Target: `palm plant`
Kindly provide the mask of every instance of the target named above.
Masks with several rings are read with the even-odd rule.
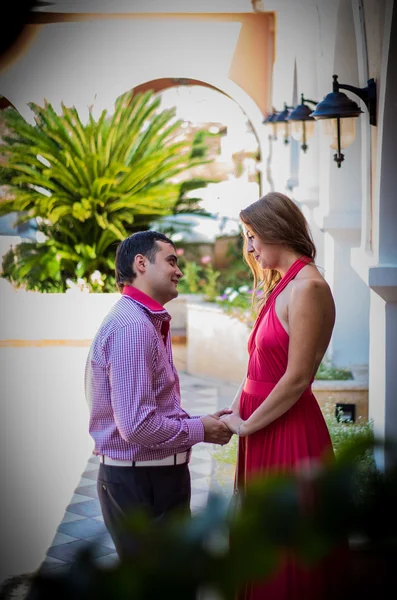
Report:
[[[194,157],[192,142],[186,141],[180,133],[180,122],[175,120],[175,109],[158,111],[161,99],[150,92],[136,94],[128,91],[117,99],[113,115],[109,116],[105,109],[96,121],[90,109],[88,122],[83,124],[76,109],[63,106],[60,116],[47,101],[43,108],[33,103],[29,105],[35,116],[35,125],[28,124],[14,108],[7,111],[6,126],[10,134],[5,137],[1,152],[5,155],[4,175],[12,193],[0,203],[0,215],[19,212],[19,224],[36,217],[45,242],[22,243],[7,254],[3,262],[3,276],[17,284],[23,284],[26,288],[44,291],[65,291],[67,278],[88,277],[98,269],[105,278],[104,291],[112,289],[113,281],[115,244],[134,231],[148,228],[151,221],[161,216],[175,212],[175,207],[180,204],[184,189],[180,176],[194,166],[206,162],[205,157]],[[196,181],[196,187],[205,187],[206,181]]]

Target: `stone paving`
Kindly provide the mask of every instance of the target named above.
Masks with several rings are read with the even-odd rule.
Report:
[[[55,533],[54,538],[47,552],[40,569],[54,572],[67,569],[73,561],[77,551],[89,544],[93,549],[98,564],[109,565],[117,561],[117,555],[111,538],[104,525],[96,489],[96,482],[98,466],[98,458],[93,456],[88,459],[86,468],[65,512],[64,516]],[[239,385],[220,382],[180,373],[182,402],[183,407],[192,415],[210,414],[221,408],[230,406]],[[190,466],[192,482],[192,493],[191,508],[193,513],[205,507],[209,491],[216,488],[217,483],[214,477],[215,460],[212,455],[214,445],[201,444],[194,446]]]

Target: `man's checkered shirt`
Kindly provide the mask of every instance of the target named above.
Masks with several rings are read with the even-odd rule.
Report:
[[[94,454],[104,454],[112,458],[122,460],[152,460],[164,458],[175,453],[186,451],[193,445],[204,440],[204,426],[199,418],[190,416],[181,408],[179,378],[173,363],[169,326],[170,315],[163,307],[148,296],[131,286],[125,286],[122,297],[118,300],[101,325],[92,343],[86,363],[85,376],[85,391],[90,410],[89,431],[95,442]]]

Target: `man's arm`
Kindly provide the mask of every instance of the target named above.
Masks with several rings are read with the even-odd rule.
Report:
[[[126,442],[152,448],[173,448],[183,446],[191,446],[199,442],[206,441],[223,444],[229,442],[229,432],[224,423],[214,417],[180,419],[164,417],[158,412],[158,404],[152,383],[158,376],[158,353],[155,340],[151,331],[143,322],[125,327],[112,334],[107,343],[106,351],[108,362],[112,405],[115,421],[121,435]]]

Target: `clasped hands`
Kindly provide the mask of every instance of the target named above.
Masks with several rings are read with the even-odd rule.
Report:
[[[200,418],[204,426],[204,441],[221,445],[228,443],[234,433],[237,433],[238,428],[241,424],[243,422],[241,418],[237,413],[233,413],[232,409],[225,408],[211,415],[207,415]]]

